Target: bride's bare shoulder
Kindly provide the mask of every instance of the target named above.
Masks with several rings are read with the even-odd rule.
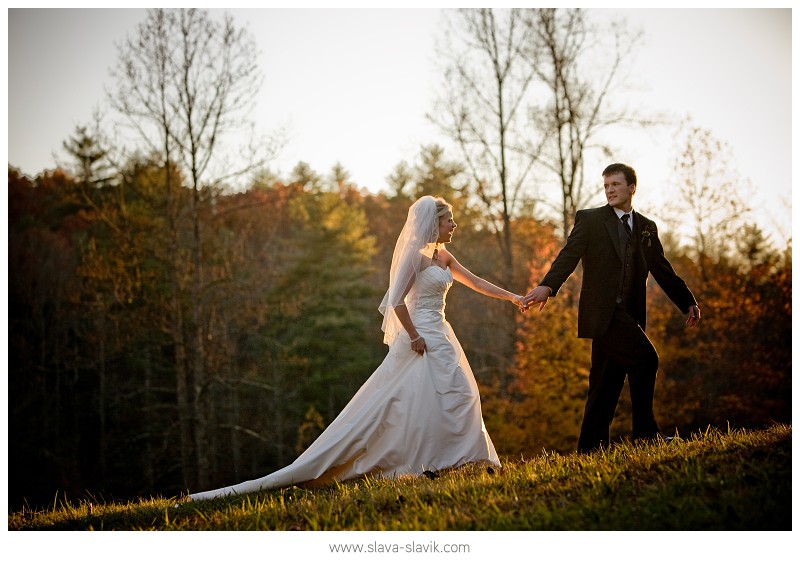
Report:
[[[438,260],[440,264],[444,267],[446,267],[457,261],[451,252],[446,249],[447,248],[441,247],[438,252]]]

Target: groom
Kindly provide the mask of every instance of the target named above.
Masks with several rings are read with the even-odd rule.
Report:
[[[588,452],[609,444],[609,430],[626,376],[629,383],[632,411],[633,439],[657,437],[659,431],[653,413],[653,399],[659,356],[644,331],[646,320],[646,281],[650,272],[669,298],[688,316],[686,326],[693,327],[699,323],[700,312],[694,297],[684,281],[675,272],[664,254],[654,222],[633,210],[631,202],[638,186],[635,170],[626,164],[614,163],[603,171],[605,193],[608,204],[600,208],[579,210],[566,244],[539,285],[526,294],[526,304],[539,303],[539,310],[543,309],[549,297],[554,296],[582,260],[583,275],[578,314],[578,338],[592,338],[592,354],[588,395],[578,445],[578,452]]]

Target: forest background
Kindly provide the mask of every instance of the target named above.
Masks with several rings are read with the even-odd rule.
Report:
[[[340,411],[385,355],[377,306],[387,285],[393,246],[411,203],[420,195],[441,195],[454,203],[458,228],[450,250],[475,273],[520,294],[538,282],[564,242],[576,210],[598,200],[596,158],[611,159],[615,149],[602,139],[609,127],[658,127],[661,117],[613,105],[614,80],[637,37],[632,34],[607,51],[604,81],[583,70],[593,55],[594,33],[582,10],[453,10],[443,64],[441,95],[431,118],[454,143],[452,155],[436,144],[421,147],[415,162],[398,162],[386,191],[374,193],[351,183],[344,163],[322,174],[300,161],[288,177],[279,177],[268,168],[281,139],[252,142],[244,166],[230,167],[228,134],[246,127],[247,109],[263,84],[252,55],[254,39],[229,16],[221,20],[199,10],[154,11],[121,46],[109,100],[115,114],[81,126],[63,143],[72,161],[31,178],[9,165],[9,506],[52,504],[53,496],[123,498],[175,495],[255,478],[290,463]],[[685,331],[684,319],[653,282],[649,287],[648,333],[661,354],[655,413],[663,428],[685,433],[711,426],[755,427],[791,420],[791,240],[771,241],[748,215],[748,201],[722,141],[688,122],[672,150],[677,189],[660,236],[669,259],[695,293],[704,315],[700,330]],[[464,346],[480,386],[487,428],[501,455],[532,457],[547,451],[574,450],[587,386],[590,343],[576,338],[579,271],[543,312],[520,313],[508,305],[455,286],[448,296],[448,317]],[[620,439],[630,432],[626,390],[611,431]],[[693,227],[687,236],[670,235],[670,228],[688,216]],[[132,144],[118,142],[120,126],[139,139]]]

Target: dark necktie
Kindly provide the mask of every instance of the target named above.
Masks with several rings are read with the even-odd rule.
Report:
[[[621,219],[627,233],[630,236],[632,232],[631,227],[629,222],[630,214],[626,213],[622,215]]]

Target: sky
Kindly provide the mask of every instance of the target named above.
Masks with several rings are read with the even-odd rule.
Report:
[[[387,188],[386,178],[400,161],[415,162],[423,145],[437,143],[449,150],[449,142],[424,116],[432,110],[440,77],[435,65],[434,44],[440,32],[441,14],[439,9],[238,9],[228,10],[238,25],[245,26],[255,35],[265,80],[253,118],[261,131],[287,130],[287,142],[270,167],[284,178],[301,159],[323,176],[339,161],[350,173],[351,181],[374,192]],[[791,235],[791,176],[792,108],[791,10],[744,9],[614,9],[644,33],[631,65],[635,82],[628,90],[635,105],[690,119],[731,147],[737,172],[755,186],[757,194],[751,203],[763,216],[765,229],[780,243]],[[11,9],[8,14],[8,162],[31,176],[67,160],[61,146],[80,124],[89,123],[94,108],[105,108],[107,89],[113,86],[109,71],[117,60],[116,46],[146,17],[143,9]],[[643,133],[630,132],[613,140],[620,153],[614,159],[629,162],[638,170],[640,181],[635,205],[652,217],[676,192],[671,159],[676,148],[672,129]],[[598,175],[598,204],[602,204],[600,169],[586,173]],[[610,10],[594,10],[597,15],[608,16]]]

